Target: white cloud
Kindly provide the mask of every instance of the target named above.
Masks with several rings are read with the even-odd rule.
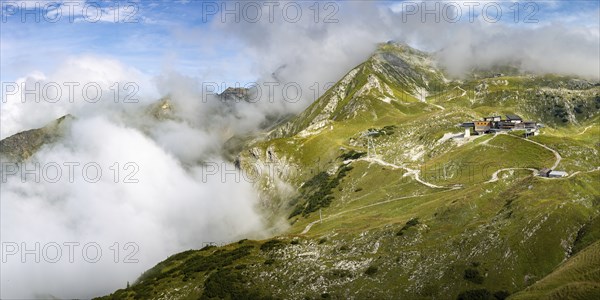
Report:
[[[255,127],[262,115],[241,120],[216,99],[202,101],[193,79],[185,80],[182,76],[155,81],[141,72],[118,61],[96,56],[86,55],[68,59],[48,75],[35,71],[19,81],[40,84],[76,82],[80,84],[71,103],[65,92],[57,103],[31,101],[21,103],[19,94],[11,96],[1,107],[2,136],[6,136],[18,131],[41,126],[67,113],[76,117],[63,140],[43,147],[28,163],[30,169],[36,161],[43,167],[55,163],[62,167],[63,177],[56,184],[43,179],[36,183],[33,177],[22,183],[19,173],[1,185],[2,243],[25,242],[31,249],[38,241],[42,247],[51,243],[79,242],[81,247],[89,242],[98,243],[104,252],[102,261],[93,264],[83,261],[71,264],[65,258],[55,264],[46,262],[36,263],[30,260],[22,264],[19,256],[13,257],[2,268],[2,298],[35,297],[87,298],[104,294],[133,281],[144,271],[171,254],[191,248],[199,248],[209,241],[229,241],[243,237],[263,237],[265,233],[261,215],[256,211],[258,196],[247,178],[238,173],[237,179],[230,174],[223,179],[223,169],[233,171],[235,166],[220,159],[222,144],[236,131],[248,131]],[[158,86],[166,86],[171,93],[177,121],[156,121],[148,108],[158,97]],[[131,241],[139,246],[139,264],[114,264],[109,247],[116,242],[122,246]],[[124,84],[131,81],[139,84],[138,103],[123,103],[123,95],[114,103],[114,83]],[[81,86],[89,82],[98,84],[106,95],[97,103],[86,103],[81,94]],[[83,165],[96,162],[102,170],[102,179],[96,183],[86,182],[81,174]],[[130,161],[140,168],[134,177],[140,183],[123,183],[124,178],[134,170],[125,166]],[[63,164],[77,161],[75,183],[68,182],[67,169]],[[114,183],[116,162],[120,165],[118,183]],[[215,165],[220,169],[215,175],[207,175]],[[200,162],[210,162],[205,169]]]
[[[546,11],[538,12],[533,18],[539,19],[539,23],[524,23],[525,11],[521,11],[516,24],[513,17],[504,10],[503,22],[492,23],[481,16],[481,11],[475,14],[472,21],[464,13],[460,22],[452,23],[440,16],[440,22],[434,22],[436,16],[428,16],[425,23],[420,13],[406,17],[400,12],[391,10],[387,2],[352,2],[339,5],[339,10],[335,16],[340,22],[332,24],[315,23],[312,18],[303,18],[299,23],[289,23],[280,18],[272,24],[264,18],[257,23],[240,22],[223,24],[218,18],[213,21],[213,31],[209,35],[187,31],[178,35],[184,37],[194,36],[201,41],[210,41],[214,35],[230,40],[240,41],[238,47],[250,61],[254,61],[264,80],[268,80],[274,70],[278,70],[278,74],[283,81],[299,81],[308,92],[311,83],[318,82],[337,81],[342,75],[367,57],[378,43],[393,39],[405,42],[426,51],[436,52],[441,63],[452,75],[461,76],[475,67],[485,68],[497,64],[510,64],[518,60],[525,71],[537,73],[553,73],[575,75],[598,80],[600,43],[597,25],[599,21],[598,10],[585,12],[574,10],[569,15],[581,14],[586,23],[580,24],[562,16],[558,17]],[[301,105],[287,105],[302,108],[312,99],[305,99]],[[503,10],[509,8],[511,2],[501,2]],[[480,3],[479,10],[489,1]],[[527,3],[519,3],[522,10]],[[429,8],[434,7],[428,1]]]
[[[67,139],[62,143],[44,148],[32,159],[44,165],[54,162],[62,166],[66,162],[77,162],[82,165],[75,168],[74,183],[69,183],[66,173],[57,184],[42,180],[37,184],[32,177],[24,184],[19,177],[11,177],[2,187],[2,241],[5,245],[12,242],[25,243],[31,250],[38,241],[42,248],[52,242],[62,245],[66,242],[80,243],[75,254],[75,263],[69,263],[66,248],[61,259],[54,264],[47,261],[55,255],[42,256],[40,263],[35,263],[32,254],[23,264],[19,255],[9,256],[2,268],[2,298],[30,298],[50,295],[62,298],[87,298],[100,295],[125,285],[127,281],[133,282],[141,273],[169,255],[186,249],[202,247],[202,242],[228,241],[263,230],[262,221],[255,209],[257,198],[250,183],[242,181],[236,183],[231,180],[223,182],[219,176],[207,176],[204,183],[202,168],[185,169],[178,160],[136,129],[117,125],[103,117],[94,117],[75,121]],[[85,243],[98,243],[104,253],[97,263],[87,263],[80,252]],[[114,251],[110,248],[117,241],[121,247],[131,242],[140,248],[133,258],[138,259],[138,263],[122,263],[125,256],[135,249],[120,249],[119,263],[114,262]],[[102,174],[100,181],[93,183],[86,182],[81,174],[84,164],[92,162],[101,166]],[[140,183],[124,183],[125,176],[132,173],[123,167],[126,162],[134,162],[140,169],[133,177]],[[120,174],[116,176],[110,167],[120,162]],[[93,250],[89,257],[96,257]],[[187,134],[182,140],[189,139]]]
[[[0,106],[0,120],[2,124],[0,135],[3,138],[21,131],[42,126],[57,118],[69,113],[77,115],[101,114],[107,111],[115,112],[134,109],[138,106],[158,98],[158,94],[149,76],[134,68],[126,66],[116,60],[93,55],[85,55],[69,58],[63,63],[59,65],[57,70],[48,75],[36,70],[28,75],[13,82],[3,82],[3,86],[16,89],[14,93],[10,93],[5,90],[3,95],[7,95]],[[129,100],[137,99],[140,103],[122,103],[130,96]],[[100,88],[100,94],[97,94],[96,86]],[[24,90],[34,91],[33,94]],[[101,96],[98,101],[96,95]]]

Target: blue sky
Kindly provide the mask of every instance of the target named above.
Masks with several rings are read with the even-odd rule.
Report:
[[[200,75],[216,67],[236,55],[224,50],[225,43],[218,47],[200,47],[197,41],[187,41],[183,38],[176,38],[177,32],[180,28],[209,27],[192,13],[201,3],[157,2],[121,2],[121,21],[114,23],[114,11],[104,11],[107,20],[91,22],[78,15],[71,19],[67,7],[63,6],[63,16],[57,23],[52,23],[41,17],[39,23],[32,14],[26,16],[26,22],[22,22],[21,10],[15,14],[6,16],[1,25],[1,66],[3,79],[13,80],[34,70],[48,71],[55,67],[57,63],[69,56],[85,54],[92,54],[116,58],[145,72],[155,74],[160,72],[164,64],[168,63],[181,72],[192,75]],[[118,2],[111,1],[108,7],[105,2],[87,1],[108,9]],[[140,9],[126,21],[123,17],[133,12],[133,8],[125,7],[128,3]],[[95,14],[91,8],[88,19],[95,20]],[[43,14],[48,13],[41,8],[36,12]],[[6,6],[3,2],[3,13],[7,15]]]
[[[203,20],[203,10],[222,5],[233,8],[236,2],[221,3],[201,1],[79,1],[52,1],[3,1],[0,37],[0,64],[2,81],[10,81],[35,71],[48,72],[67,57],[88,54],[115,58],[146,73],[155,75],[165,71],[175,71],[194,77],[210,76],[219,81],[247,81],[257,78],[250,59],[240,54],[246,45],[234,35],[230,36],[226,34],[214,35],[214,26],[218,27],[220,12],[208,16],[208,23]],[[529,28],[546,24],[560,23],[565,25],[598,28],[599,1],[535,1],[537,11],[531,18],[541,21],[537,24],[514,23],[509,13],[514,13],[514,3],[494,1],[503,7],[504,15],[500,22],[510,26]],[[83,18],[85,5],[94,5],[87,10],[88,19],[95,20],[97,6],[102,9],[102,19],[94,23]],[[402,2],[382,1],[373,5],[388,7],[398,11],[402,9]],[[55,16],[51,12],[58,7],[63,13],[61,19],[54,23],[47,21]],[[23,22],[23,9],[13,11],[14,5],[25,6],[30,13]],[[525,9],[526,2],[522,1],[518,4],[523,18],[532,8]],[[118,4],[121,19],[115,22],[114,11]],[[303,2],[306,15],[311,2]],[[475,9],[475,16],[481,18],[481,9]],[[342,11],[347,3],[337,2]],[[39,14],[40,21],[36,21],[32,12]],[[53,3],[49,10],[44,10],[45,4]],[[404,1],[404,6],[416,2]],[[466,22],[467,17],[463,16],[460,22]],[[69,13],[69,7],[73,7],[73,14]],[[39,10],[34,4],[39,2]]]

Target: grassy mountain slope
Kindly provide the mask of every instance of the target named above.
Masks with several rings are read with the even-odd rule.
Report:
[[[433,67],[433,61],[424,53],[406,46],[400,46],[387,44],[382,46],[370,59],[353,69],[323,95],[320,100],[315,102],[295,119],[273,132],[273,137],[292,136],[296,134],[306,135],[325,127],[335,121],[340,121],[349,119],[369,122],[389,114],[393,110],[392,116],[408,115],[432,109],[423,101],[429,85],[438,88],[443,85],[444,77],[442,73]]]
[[[554,271],[522,292],[515,295],[514,299],[596,299],[600,298],[600,257],[600,242],[596,242],[583,250],[579,253],[562,264]]]
[[[585,281],[593,281],[598,259],[598,217],[600,213],[600,127],[598,123],[600,86],[583,80],[556,76],[517,75],[494,77],[476,76],[460,81],[447,80],[427,54],[402,45],[385,44],[368,60],[351,71],[304,112],[271,132],[268,138],[248,142],[237,158],[241,167],[247,169],[257,165],[273,167],[256,185],[265,198],[265,209],[274,217],[286,217],[292,226],[279,236],[267,241],[242,241],[223,247],[189,251],[174,255],[144,274],[138,282],[105,298],[156,299],[266,298],[403,299],[503,299],[514,293],[516,298],[552,294],[558,285],[564,288],[558,295],[588,295],[596,290]],[[513,113],[547,124],[540,135],[525,140],[519,132],[462,138],[459,123],[490,115]],[[567,178],[551,179],[534,176],[538,169],[555,165],[570,174]]]

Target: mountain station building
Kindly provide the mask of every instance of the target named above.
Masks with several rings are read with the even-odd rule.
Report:
[[[472,127],[475,133],[479,135],[501,131],[524,130],[528,136],[530,134],[537,135],[539,132],[539,126],[537,122],[531,121],[524,121],[520,116],[512,114],[507,114],[506,119],[502,119],[501,116],[495,116],[485,117],[481,120],[470,122],[461,123],[460,127],[465,128],[465,137],[470,136]]]

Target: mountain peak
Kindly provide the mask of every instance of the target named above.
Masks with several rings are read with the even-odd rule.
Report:
[[[224,90],[221,94],[218,95],[220,100],[224,102],[235,101],[233,102],[248,101],[250,98],[250,89],[241,87],[228,87],[228,88]]]
[[[69,114],[67,114],[49,123],[43,127],[24,131],[8,137],[0,141],[0,152],[11,162],[20,162],[26,160],[36,153],[37,150],[46,144],[50,144],[61,138],[64,134],[66,127],[70,126],[70,122],[76,118]]]

